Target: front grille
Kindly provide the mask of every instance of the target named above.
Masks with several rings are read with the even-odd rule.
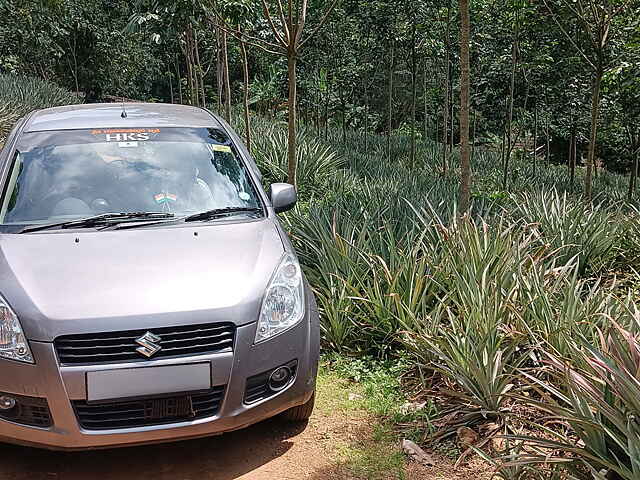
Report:
[[[148,359],[135,350],[140,347],[135,341],[147,332],[146,329],[84,334],[62,336],[55,339],[54,344],[59,360],[61,364],[84,364],[111,363],[127,361],[142,361]],[[162,339],[158,343],[161,349],[152,356],[153,359],[225,352],[232,352],[236,327],[231,323],[213,323],[206,324],[156,328],[148,330]]]
[[[108,403],[88,403],[84,401],[72,401],[80,426],[87,430],[97,430],[130,428],[171,423],[193,420],[213,416],[217,414],[224,395],[225,386],[219,386],[203,393],[196,393],[177,396],[156,397],[130,400],[124,400]]]
[[[11,410],[0,410],[0,418],[24,425],[46,428],[52,426],[52,420],[47,400],[43,398],[6,394],[16,399],[16,404]]]

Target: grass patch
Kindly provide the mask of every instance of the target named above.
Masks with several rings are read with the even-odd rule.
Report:
[[[415,408],[423,403],[412,401],[403,390],[402,380],[410,371],[411,366],[410,361],[402,357],[385,361],[377,360],[372,357],[353,358],[337,355],[326,355],[324,359],[325,369],[330,368],[340,377],[358,386],[362,393],[362,397],[359,401],[361,408],[380,418],[388,424],[394,426],[407,423],[419,424],[431,430],[430,420],[436,416],[437,412],[434,404],[427,400],[421,408]]]
[[[407,371],[407,364],[402,361],[379,362],[370,358],[356,359],[333,355],[323,357],[318,378],[318,391],[316,407],[322,416],[333,417],[339,413],[357,421],[352,422],[355,430],[346,433],[345,438],[332,439],[332,446],[335,450],[337,468],[346,476],[365,479],[405,479],[405,456],[400,447],[401,438],[417,438],[421,432],[399,429],[398,425],[403,422],[414,425],[421,425],[434,411],[431,406],[416,412],[409,411],[402,407],[409,402],[402,392],[400,378]]]
[[[400,441],[405,437],[419,442],[424,437],[425,429],[431,429],[430,419],[436,415],[435,407],[429,403],[417,410],[412,409],[416,402],[411,402],[402,389],[401,378],[408,373],[409,363],[403,359],[380,361],[369,357],[353,358],[331,354],[323,356],[318,381],[317,407],[323,414],[335,416],[336,412],[360,419],[358,429],[350,439],[337,441],[335,445],[338,466],[346,473],[357,478],[370,479],[394,478],[399,479],[405,478],[404,470],[406,458],[400,447]]]
[[[398,447],[394,433],[377,424],[374,428],[373,436],[357,443],[337,445],[340,465],[352,475],[360,478],[373,480],[394,478],[400,480],[405,479],[405,457]]]

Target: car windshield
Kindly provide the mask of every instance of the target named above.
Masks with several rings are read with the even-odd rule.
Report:
[[[102,129],[35,132],[25,134],[21,137],[4,192],[0,214],[0,224],[33,224],[61,221],[112,212],[168,212],[177,215],[186,215],[214,209],[237,207],[261,208],[258,196],[246,169],[230,139],[224,132],[211,128],[139,128],[135,129]]]

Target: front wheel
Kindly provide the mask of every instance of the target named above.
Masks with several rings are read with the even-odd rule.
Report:
[[[315,390],[311,397],[307,402],[303,404],[289,409],[283,412],[282,416],[285,420],[293,422],[302,422],[308,420],[311,416],[314,409],[315,399]]]

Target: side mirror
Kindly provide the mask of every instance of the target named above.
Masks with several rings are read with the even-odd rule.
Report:
[[[286,183],[274,183],[270,185],[270,196],[272,205],[276,213],[284,212],[293,208],[297,201],[297,196],[295,188],[293,185]]]

